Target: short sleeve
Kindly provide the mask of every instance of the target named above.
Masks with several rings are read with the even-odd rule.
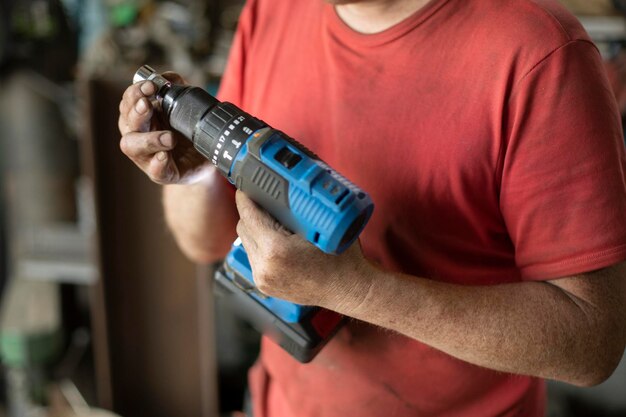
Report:
[[[248,0],[244,6],[240,15],[235,35],[229,53],[228,62],[220,83],[220,87],[217,96],[219,100],[230,102],[238,106],[242,107],[245,77],[246,58],[254,28],[255,18],[256,0]]]
[[[580,40],[569,42],[551,53],[531,69],[512,89],[503,130],[506,140],[501,153],[500,208],[515,249],[516,262],[525,280],[544,280],[570,276],[606,267],[626,259],[626,189],[624,175],[625,161],[623,136],[615,99],[610,89],[598,51],[591,42]]]

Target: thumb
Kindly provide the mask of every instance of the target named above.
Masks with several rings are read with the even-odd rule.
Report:
[[[286,229],[273,217],[266,211],[261,208],[252,200],[241,191],[237,189],[236,196],[236,204],[241,219],[247,227],[254,230],[263,229],[281,233],[283,235],[287,236],[293,234]]]

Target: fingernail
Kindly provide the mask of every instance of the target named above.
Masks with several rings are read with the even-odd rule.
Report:
[[[140,114],[144,114],[147,110],[148,108],[145,99],[141,99],[136,103],[135,108],[135,110]]]
[[[171,132],[167,132],[160,135],[159,138],[161,145],[167,148],[171,148],[173,145],[173,138]]]
[[[161,161],[165,161],[167,158],[167,153],[163,151],[161,151],[156,154],[156,156],[157,160],[163,162]]]
[[[152,82],[148,81],[142,83],[140,87],[141,92],[145,95],[149,96],[155,93],[155,86]]]

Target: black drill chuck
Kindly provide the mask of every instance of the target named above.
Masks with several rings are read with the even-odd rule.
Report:
[[[182,134],[189,139],[193,141],[194,128],[198,122],[209,110],[219,104],[219,101],[202,89],[195,87],[189,87],[177,85],[171,85],[163,90],[161,100],[162,111],[171,127]]]
[[[216,166],[228,178],[232,164],[236,155],[252,133],[267,125],[230,103],[221,102],[201,88],[173,84],[147,65],[140,68],[135,75],[133,82],[138,82],[146,80],[152,81],[157,86],[156,98],[161,104],[161,109],[170,127],[184,135],[188,139],[192,141],[196,149]]]

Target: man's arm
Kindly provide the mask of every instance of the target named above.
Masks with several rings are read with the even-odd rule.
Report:
[[[326,255],[295,235],[289,235],[279,228],[273,219],[238,191],[237,203],[241,218],[237,229],[249,256],[257,285],[262,292],[302,304],[318,305],[373,324],[396,331],[470,363],[505,372],[549,378],[585,386],[598,384],[610,375],[620,360],[626,341],[626,263],[587,274],[545,282],[526,282],[488,286],[466,286],[441,282],[382,270],[365,260],[358,245],[354,245],[340,256]]]
[[[610,376],[622,356],[626,340],[625,328],[626,324],[626,263],[595,272],[546,282],[532,282],[487,286],[465,286],[440,282],[377,270],[370,270],[368,289],[357,296],[329,300],[327,308],[337,308],[347,315],[397,331],[468,362],[500,371],[560,380],[577,385],[588,386],[598,384]]]
[[[199,263],[210,263],[224,258],[236,236],[235,229],[238,219],[231,185],[214,169],[210,167],[210,173],[199,183],[191,185],[165,185],[163,191],[163,204],[167,223],[183,253],[191,259]]]

